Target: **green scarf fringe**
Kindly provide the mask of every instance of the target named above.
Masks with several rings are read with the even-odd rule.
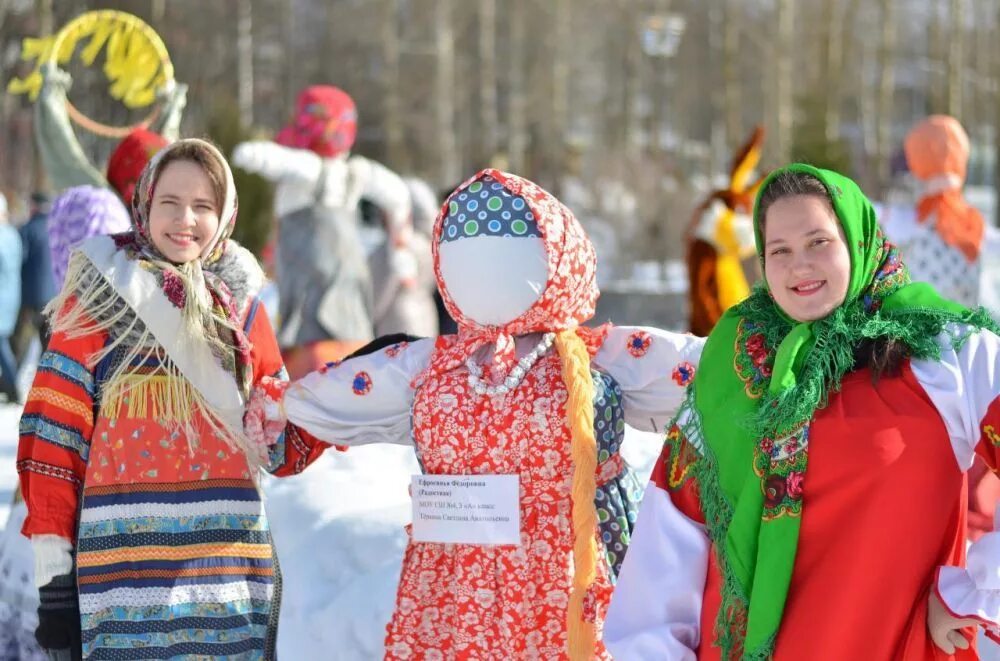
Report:
[[[795,387],[764,395],[755,415],[744,423],[756,437],[781,438],[794,432],[811,419],[815,411],[827,404],[830,393],[839,391],[842,378],[855,367],[854,349],[861,341],[882,338],[892,338],[905,344],[910,358],[936,360],[942,356],[939,337],[949,323],[963,324],[976,329],[988,329],[1000,335],[1000,329],[986,310],[982,307],[958,314],[941,310],[908,308],[867,312],[862,299],[839,308],[824,319],[811,323],[815,344],[806,352]],[[761,328],[768,347],[777,347],[792,328],[792,324],[780,313],[764,286],[758,285],[751,296],[737,308],[737,313]],[[958,351],[968,338],[970,331],[953,337],[952,347]]]

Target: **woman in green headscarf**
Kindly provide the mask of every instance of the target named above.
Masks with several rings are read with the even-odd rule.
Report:
[[[965,551],[965,473],[977,453],[996,471],[1000,461],[1000,339],[987,315],[941,298],[928,283],[912,283],[896,249],[881,235],[872,206],[854,182],[834,172],[797,164],[773,172],[761,186],[754,213],[757,248],[766,279],[747,300],[726,313],[709,337],[685,403],[668,430],[610,608],[603,636],[615,659],[681,659],[876,660],[975,659],[973,627],[981,625],[1000,643],[1000,532],[987,535]]]

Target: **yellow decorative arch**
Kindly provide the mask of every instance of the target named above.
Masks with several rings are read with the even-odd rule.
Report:
[[[25,77],[11,80],[7,88],[11,94],[27,94],[32,101],[36,100],[43,84],[42,66],[47,62],[64,65],[72,59],[79,45],[86,43],[79,55],[81,62],[88,67],[93,65],[101,51],[105,52],[104,73],[110,83],[109,94],[130,109],[149,107],[156,100],[157,92],[171,84],[174,79],[174,70],[165,46],[156,32],[136,16],[116,10],[96,10],[82,14],[65,25],[57,34],[38,38],[27,38],[23,41],[21,58],[26,61],[37,61],[34,70]],[[67,101],[67,110],[72,120],[89,131],[109,137],[122,137],[138,126],[147,126],[155,119],[158,109],[154,109],[151,115],[135,126],[117,127],[109,126],[88,118]]]

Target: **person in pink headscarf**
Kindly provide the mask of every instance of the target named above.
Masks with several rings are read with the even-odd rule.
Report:
[[[619,453],[626,425],[658,432],[679,406],[699,358],[704,339],[649,328],[582,325],[593,317],[598,296],[595,249],[574,215],[547,191],[516,175],[487,168],[452,192],[436,219],[431,241],[435,276],[448,311],[458,323],[457,334],[399,343],[316,371],[288,387],[269,381],[254,392],[245,422],[248,434],[262,441],[292,429],[321,440],[349,445],[383,442],[413,446],[424,472],[414,484],[427,477],[494,491],[495,500],[469,512],[430,487],[430,498],[441,497],[442,507],[415,512],[385,647],[386,659],[471,658],[609,659],[600,635],[612,588],[628,545],[642,487]],[[474,526],[444,531],[426,522],[457,515]],[[413,486],[415,502],[429,495]]]
[[[364,196],[385,212],[389,228],[405,232],[409,226],[410,196],[402,179],[380,163],[350,153],[357,130],[357,111],[352,98],[341,89],[327,85],[314,85],[300,92],[292,121],[278,133],[274,141],[254,141],[238,144],[233,153],[233,163],[244,170],[255,172],[276,183],[275,208],[278,224],[277,278],[279,287],[279,342],[284,350],[338,341],[345,352],[373,338],[371,279],[363,248],[358,236],[359,202]],[[315,368],[329,357],[312,361]]]

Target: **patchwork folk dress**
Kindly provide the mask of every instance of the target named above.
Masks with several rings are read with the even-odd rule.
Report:
[[[499,546],[408,540],[394,613],[386,631],[386,659],[492,658],[566,659],[574,642],[582,641],[587,655],[608,658],[599,633],[616,575],[628,545],[641,488],[619,453],[625,423],[644,429],[659,429],[679,403],[683,387],[693,376],[702,341],[698,338],[651,329],[604,326],[596,330],[576,326],[592,315],[597,296],[593,247],[570,212],[551,196],[527,180],[494,170],[485,170],[458,189],[447,202],[435,228],[435,268],[446,303],[459,324],[459,334],[395,345],[371,355],[345,361],[293,383],[283,395],[272,389],[291,425],[328,442],[351,444],[386,442],[412,445],[427,475],[517,475],[519,483],[520,544]],[[574,507],[579,414],[588,426],[595,462],[585,506]],[[595,545],[592,577],[581,586],[573,567],[582,567],[573,530],[581,511],[594,516],[582,543]],[[581,370],[588,398],[575,401],[577,381],[564,377],[568,363]],[[567,339],[578,344],[574,360],[567,360]],[[590,633],[573,638],[577,623]],[[270,416],[282,422],[273,402]],[[581,622],[574,622],[574,598]]]
[[[213,309],[239,323],[235,351],[221,351],[190,327],[188,296],[201,295],[150,259],[145,223],[136,221],[133,232],[88,240],[72,255],[62,309],[55,317],[55,331],[42,357],[21,419],[17,466],[29,514],[21,531],[35,542],[54,535],[73,546],[84,659],[273,659],[280,591],[279,572],[256,475],[260,466],[279,476],[300,472],[326,448],[292,433],[278,436],[269,448],[250,448],[225,433],[241,429],[245,398],[238,383],[244,378],[251,384],[265,376],[284,379],[280,354],[267,315],[256,296],[264,277],[252,254],[227,239],[235,219],[235,195],[231,175],[217,244],[199,270],[176,267],[213,283]],[[159,161],[153,160],[139,185],[136,207],[146,209]],[[67,331],[59,327],[69,310],[83,311],[84,316]]]

